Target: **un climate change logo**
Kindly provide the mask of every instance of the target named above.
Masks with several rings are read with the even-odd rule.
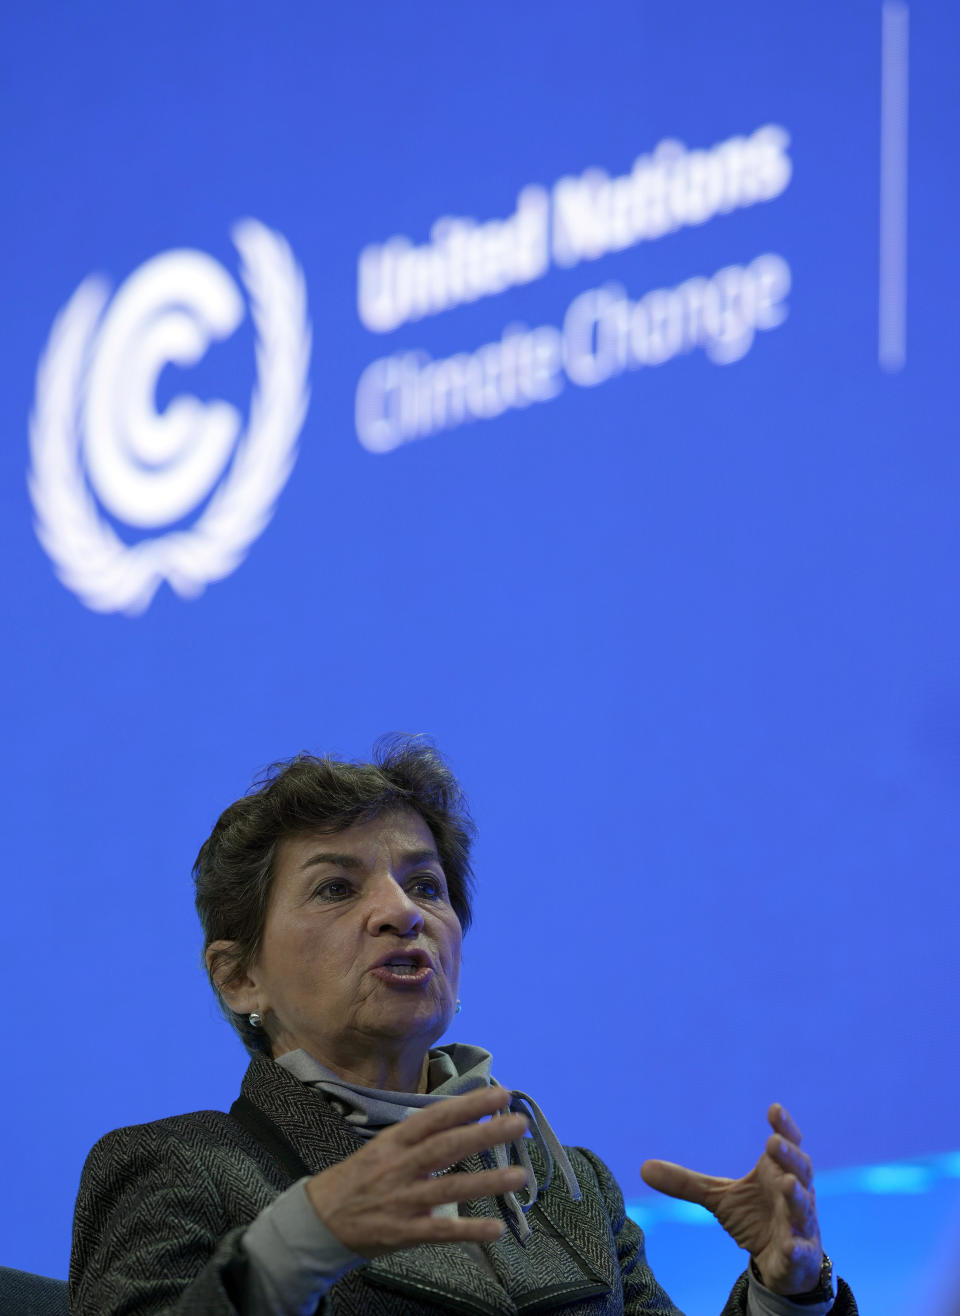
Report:
[[[155,393],[160,372],[169,364],[189,367],[200,360],[212,342],[230,337],[245,317],[244,297],[231,275],[214,258],[198,250],[170,250],[147,261],[109,298],[109,286],[97,275],[84,280],[58,316],[38,368],[36,398],[30,426],[31,465],[29,479],[38,536],[63,582],[95,611],[138,614],[146,608],[164,579],[183,597],[196,597],[206,585],[233,572],[269,521],[293,465],[309,398],[308,378],[311,337],[303,275],[283,237],[249,218],[232,230],[256,335],[256,376],[245,434],[240,414],[229,403],[180,395],[158,414]],[[102,512],[137,532],[176,525],[205,502],[195,522],[126,544]]]

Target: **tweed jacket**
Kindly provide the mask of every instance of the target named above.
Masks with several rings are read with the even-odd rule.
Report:
[[[246,1227],[292,1181],[273,1153],[232,1117],[219,1111],[201,1111],[110,1132],[92,1148],[83,1171],[76,1207],[69,1281],[71,1312],[78,1316],[243,1316],[248,1259],[241,1240]],[[605,1164],[586,1150],[568,1149],[584,1195],[576,1204],[561,1181],[542,1192],[529,1217],[533,1231],[525,1244],[509,1229],[487,1250],[496,1278],[456,1246],[422,1245],[368,1261],[335,1283],[316,1309],[325,1316],[438,1316],[438,1312],[488,1316],[561,1311],[570,1316],[681,1316],[647,1266],[642,1231],[625,1216],[622,1194]],[[321,1097],[267,1057],[254,1057],[243,1080],[242,1096],[268,1119],[312,1174],[327,1168],[363,1146],[357,1134]],[[741,1316],[746,1310],[746,1278],[740,1277],[722,1315]],[[856,1305],[843,1285],[834,1316],[856,1316]],[[468,1213],[489,1214],[497,1205],[489,1199],[460,1207]],[[471,1156],[457,1168],[479,1171],[488,1161]]]

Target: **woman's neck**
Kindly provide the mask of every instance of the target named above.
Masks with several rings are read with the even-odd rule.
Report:
[[[321,1053],[314,1047],[305,1044],[303,1048],[318,1062],[344,1082],[353,1086],[383,1091],[423,1093],[428,1091],[429,1054],[394,1056],[382,1054],[332,1056]],[[280,1050],[274,1048],[273,1059],[277,1058],[299,1047],[288,1046]]]

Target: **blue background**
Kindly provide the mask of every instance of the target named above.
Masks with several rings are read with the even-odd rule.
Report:
[[[881,5],[597,1],[584,8],[490,0],[484,7],[219,3],[42,3],[6,10],[0,33],[3,141],[2,480],[5,910],[0,940],[7,1039],[5,1264],[65,1274],[71,1206],[85,1151],[108,1128],[233,1100],[246,1056],[219,1016],[202,972],[188,867],[217,815],[264,764],[306,748],[363,757],[384,730],[427,731],[453,762],[480,822],[478,920],[466,943],[457,1038],[491,1047],[500,1080],[533,1093],[565,1142],[589,1144],[613,1165],[630,1200],[646,1202],[638,1165],[655,1154],[717,1173],[743,1174],[760,1151],[768,1102],[785,1101],[824,1171],[947,1153],[958,1144],[954,1112],[960,688],[956,600],[960,467],[955,407],[957,8],[917,5],[911,25],[909,310],[906,369],[887,374],[877,361]],[[201,249],[237,273],[230,226],[248,214],[284,235],[305,272],[314,337],[310,404],[296,465],[271,522],[238,570],[190,602],[163,586],[142,617],[94,614],[60,583],[35,534],[26,478],[36,368],[57,312],[91,272],[117,286],[146,259],[177,246]],[[701,148],[771,122],[787,128],[794,176],[781,196],[377,336],[356,312],[357,253],[397,233],[423,243],[438,215],[509,216],[521,188],[598,166],[616,175],[667,136]],[[355,381],[374,358],[409,348],[445,356],[495,340],[510,321],[557,325],[576,294],[615,279],[633,296],[776,251],[793,271],[787,318],[729,367],[693,354],[374,455],[356,441]],[[158,407],[185,390],[247,407],[254,376],[251,319],[192,370],[169,367],[159,381]]]

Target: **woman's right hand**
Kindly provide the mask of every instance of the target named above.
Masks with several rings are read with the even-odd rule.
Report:
[[[476,1121],[506,1110],[510,1097],[504,1088],[489,1087],[428,1106],[376,1135],[362,1149],[307,1181],[306,1192],[321,1221],[346,1247],[367,1258],[423,1243],[492,1242],[503,1233],[504,1223],[491,1217],[474,1219],[430,1214],[435,1206],[517,1191],[526,1185],[527,1173],[520,1167],[433,1175],[473,1154],[522,1137],[528,1123],[522,1115],[506,1114],[481,1124]]]

